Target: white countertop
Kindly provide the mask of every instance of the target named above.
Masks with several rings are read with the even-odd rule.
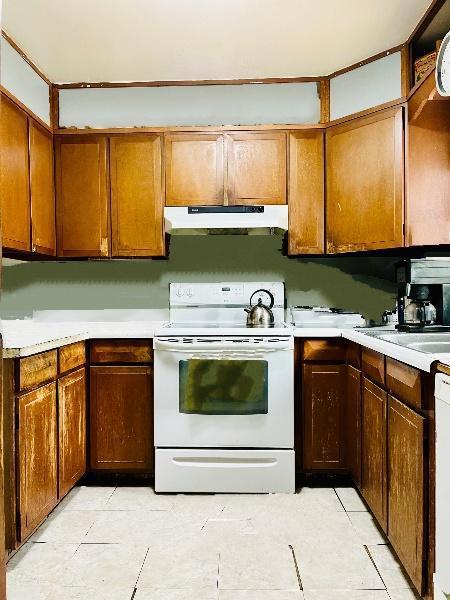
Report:
[[[53,311],[47,315],[40,315],[40,319],[16,320],[2,320],[3,350],[3,358],[12,358],[23,357],[79,341],[97,338],[153,338],[155,334],[167,321],[167,314],[163,311],[121,311],[127,315],[114,315],[117,320],[101,311],[74,311],[69,314],[61,314],[66,320],[57,321],[53,320],[59,311]],[[292,327],[294,337],[316,338],[342,337],[422,370],[430,372],[432,363],[439,362],[450,366],[450,354],[430,354],[407,348],[372,336],[363,330],[322,327]],[[109,317],[109,320],[95,320],[99,315]]]

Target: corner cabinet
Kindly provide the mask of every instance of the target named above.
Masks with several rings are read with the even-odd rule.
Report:
[[[326,178],[327,210],[326,229],[328,253],[338,253],[403,247],[404,199],[404,108],[396,107],[352,120],[329,128],[326,134],[326,153],[327,169]]]
[[[289,134],[289,178],[288,182],[289,210],[288,255],[304,254],[323,254],[325,242],[324,237],[325,203],[324,168],[324,132],[316,130],[293,132]]]
[[[107,158],[108,141],[106,137],[90,135],[56,136],[55,151],[55,169],[57,208],[57,225],[58,257],[107,257],[109,253],[109,206]]]
[[[112,238],[112,257],[137,256],[164,256],[163,205],[161,143],[161,137],[157,135],[130,135],[110,137],[111,220]]]

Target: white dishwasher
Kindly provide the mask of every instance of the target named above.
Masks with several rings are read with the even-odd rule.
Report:
[[[436,405],[436,572],[434,578],[435,600],[447,600],[450,596],[450,376],[440,373],[436,377],[435,389]]]

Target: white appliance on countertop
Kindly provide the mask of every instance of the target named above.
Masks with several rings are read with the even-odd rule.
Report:
[[[283,282],[246,283],[174,283],[170,285],[170,323],[156,331],[154,340],[155,398],[155,490],[161,492],[295,492],[294,423],[294,341],[292,331],[284,322],[285,295]],[[270,291],[274,298],[274,327],[246,327],[246,308],[253,293],[261,289]],[[265,303],[269,295],[262,293],[255,295]]]
[[[435,383],[436,413],[435,417],[436,421],[436,571],[434,577],[434,594],[435,600],[446,600],[450,595],[450,376],[438,372]]]
[[[329,327],[346,328],[363,327],[367,324],[364,318],[360,313],[340,309],[317,306],[290,306],[292,321],[295,327]]]

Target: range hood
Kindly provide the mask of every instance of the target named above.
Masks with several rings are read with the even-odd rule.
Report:
[[[257,206],[201,206],[179,207],[165,207],[164,211],[165,225],[165,231],[172,235],[203,235],[207,234],[224,235],[228,234],[247,235],[269,235],[284,234],[288,227],[288,205],[277,205]]]

